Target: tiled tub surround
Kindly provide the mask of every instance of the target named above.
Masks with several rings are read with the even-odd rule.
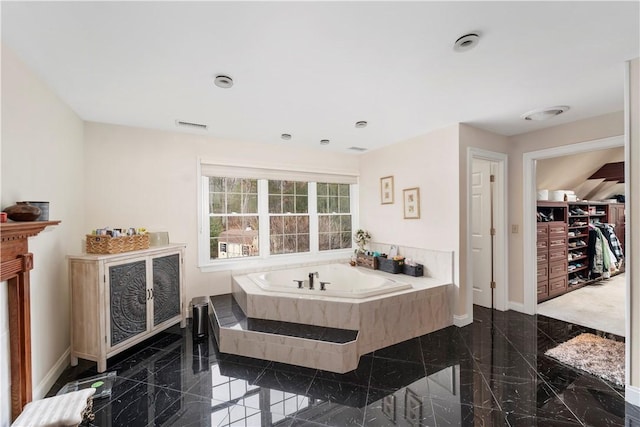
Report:
[[[255,331],[245,330],[237,326],[229,327],[220,327],[216,334],[222,352],[342,373],[356,369],[361,355],[394,344],[452,325],[453,321],[448,298],[448,288],[452,286],[450,281],[431,277],[412,277],[362,269],[365,274],[406,282],[412,287],[387,294],[357,299],[324,296],[323,291],[302,289],[300,294],[268,292],[262,289],[247,275],[234,276],[232,288],[233,296],[239,310],[250,319],[262,319],[280,322],[359,331],[354,343],[336,343]]]

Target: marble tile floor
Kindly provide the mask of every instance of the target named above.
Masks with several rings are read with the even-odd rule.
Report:
[[[543,355],[546,350],[583,332],[598,332],[591,329],[542,316],[530,316],[511,311],[502,313],[475,306],[474,323],[463,328],[451,327],[364,355],[356,371],[340,374],[219,353],[212,334],[203,342],[194,346],[189,328],[174,327],[109,360],[107,370],[118,372],[111,397],[94,400],[95,421],[84,426],[455,426],[622,426],[640,424],[640,409],[624,402],[624,390],[588,374],[572,369]],[[48,394],[53,395],[67,382],[97,374],[95,363],[80,360],[80,365],[66,369]],[[623,338],[601,333],[617,340]]]

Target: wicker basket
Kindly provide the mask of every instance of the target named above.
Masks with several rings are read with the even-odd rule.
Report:
[[[114,254],[138,250],[149,248],[149,234],[143,234],[141,235],[125,236],[117,237],[90,235],[86,235],[86,252],[93,254]]]

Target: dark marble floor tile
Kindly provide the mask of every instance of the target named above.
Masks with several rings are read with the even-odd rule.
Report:
[[[335,381],[316,377],[312,382],[307,393],[311,398],[323,401],[335,403],[355,408],[364,408],[367,402],[368,388],[365,386],[357,386],[353,384]]]
[[[400,343],[377,350],[374,353],[374,357],[398,360],[417,363],[423,363],[421,344],[419,338],[415,338]]]
[[[503,412],[496,408],[474,407],[474,406],[462,404],[457,406],[443,406],[439,401],[432,401],[434,410],[435,424],[437,427],[458,426],[480,426],[495,427],[509,426]]]
[[[342,374],[322,370],[318,370],[316,376],[318,378],[352,384],[358,386],[368,387],[373,363],[373,358],[369,356],[361,356],[358,366],[355,370]]]
[[[573,422],[578,421],[576,416],[554,392],[547,384],[542,381],[532,381],[528,379],[507,377],[489,379],[489,386],[497,402],[505,414],[516,413],[523,415],[535,416],[541,418]]]
[[[423,364],[401,361],[390,359],[375,358],[374,357],[369,386],[375,388],[389,390],[396,390],[414,382],[426,376],[425,368]]]
[[[258,386],[276,390],[285,391],[291,393],[303,395],[307,395],[310,386],[313,379],[313,377],[281,370],[265,369],[261,375],[252,384]]]
[[[629,403],[625,403],[625,413],[626,425],[632,427],[640,426],[640,407],[633,405]]]
[[[333,427],[338,426],[342,427],[363,426],[368,424],[363,424],[364,416],[364,409],[356,408],[330,402],[318,402],[308,407],[300,410],[295,414],[295,421],[290,425],[295,426],[306,426],[310,427],[321,426],[329,426]]]
[[[272,362],[266,367],[273,370],[280,370],[302,375],[313,377],[317,374],[318,370],[317,369],[300,366],[277,362]]]
[[[84,426],[216,426],[220,425],[337,426],[580,426],[630,426],[640,424],[640,409],[624,402],[624,389],[544,356],[544,351],[583,332],[602,333],[542,316],[528,316],[520,313],[492,311],[481,307],[474,307],[475,322],[462,328],[450,327],[362,356],[357,370],[340,374],[220,353],[212,335],[199,344],[193,344],[190,328],[180,329],[177,325],[110,359],[107,366],[118,373],[109,398],[94,399],[95,421]],[[81,360],[77,367],[69,368],[58,378],[47,395],[53,395],[67,382],[96,375],[96,363]]]
[[[382,396],[382,397],[373,392],[369,399],[370,402],[366,408],[364,426],[431,426],[435,425],[435,419],[433,407],[429,397],[427,380],[424,379],[413,384]]]
[[[619,395],[612,390],[606,390],[595,388],[587,388],[571,386],[562,391],[561,397],[566,405],[577,417],[581,421],[586,425],[593,426],[625,426],[625,401],[621,400]]]
[[[518,413],[511,413],[506,416],[507,421],[511,427],[578,427],[584,425],[576,421],[549,419],[542,418],[534,416],[517,414]]]
[[[221,361],[211,366],[212,383],[219,381],[227,381],[228,378],[241,379],[254,384],[258,377],[261,376],[265,369],[258,366],[235,363],[225,361]]]

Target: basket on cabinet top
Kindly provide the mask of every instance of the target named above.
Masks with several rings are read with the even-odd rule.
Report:
[[[150,246],[148,234],[140,234],[138,235],[113,237],[106,235],[86,235],[86,252],[90,254],[114,254],[133,251],[137,250],[146,249]]]

